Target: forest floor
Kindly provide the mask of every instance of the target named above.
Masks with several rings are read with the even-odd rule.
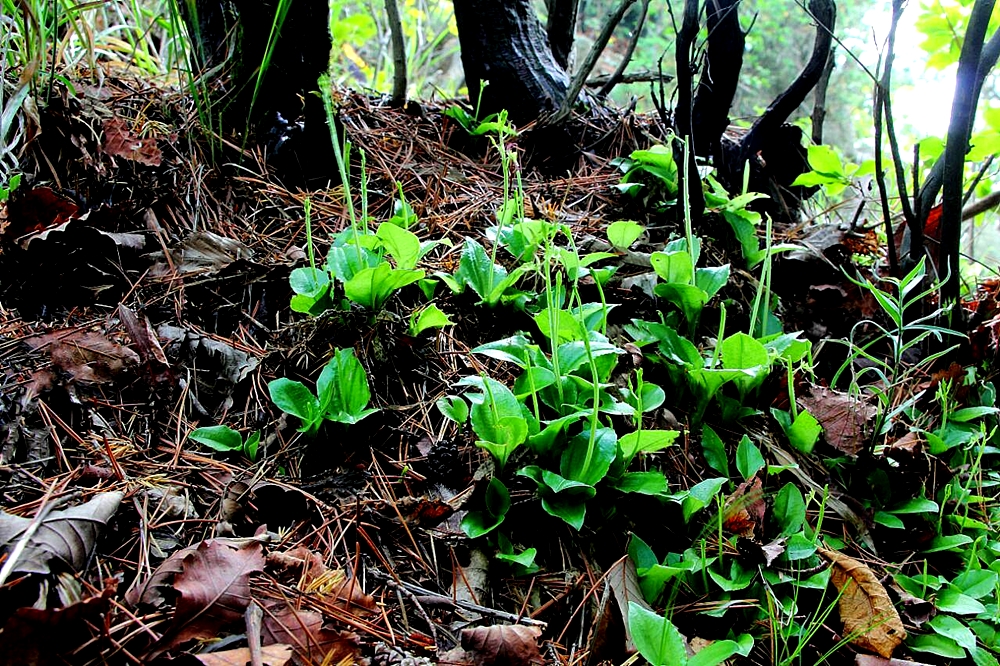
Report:
[[[719,476],[720,461],[707,461],[699,415],[671,394],[646,416],[646,428],[681,431],[673,446],[642,456],[643,469],[663,471],[674,495],[612,493],[592,504],[580,530],[542,510],[531,478],[499,469],[471,430],[446,419],[436,405],[442,397],[463,392],[458,380],[483,373],[512,387],[517,367],[472,349],[523,332],[538,337],[533,317],[512,303],[483,306],[471,290],[456,295],[439,283],[433,300],[450,322],[414,336],[409,320],[428,300],[415,285],[400,290],[376,313],[356,305],[312,317],[291,311],[289,275],[310,262],[304,211],[308,202],[316,257],[325,257],[332,237],[351,225],[341,188],[298,191],[269,178],[258,153],[202,134],[189,99],[125,78],[107,78],[101,86],[78,82],[74,95],[56,85],[24,156],[26,179],[0,209],[0,476],[3,486],[0,652],[5,663],[146,663],[159,657],[222,664],[344,663],[565,664],[622,663],[635,650],[626,610],[649,579],[631,535],[657,554],[709,547],[744,571],[770,569],[767,546],[781,542],[767,538],[777,491],[789,482],[810,500],[806,521],[852,556],[849,566],[822,547],[811,570],[862,567],[876,582],[866,588],[869,603],[918,603],[891,582],[939,534],[928,527],[893,532],[877,520],[870,476],[841,472],[828,461],[863,461],[894,486],[893,507],[911,498],[935,498],[958,472],[900,431],[874,454],[861,444],[870,414],[827,386],[846,352],[816,352],[806,403],[828,433],[811,456],[794,452],[769,408],[790,409],[787,373],[777,370],[755,390],[752,414],[737,422],[708,416],[725,444],[721,462],[747,471],[742,435],[749,434],[773,470],[717,489],[700,519],[689,523],[689,490]],[[434,104],[395,110],[356,93],[343,92],[338,115],[354,148],[354,193],[360,202],[357,156],[365,151],[368,216],[378,223],[398,215],[401,191],[417,220],[407,226],[423,240],[443,241],[420,261],[425,274],[456,273],[467,237],[482,243],[505,197],[502,163],[487,138],[474,138]],[[650,254],[685,231],[673,218],[620,191],[622,172],[611,160],[656,141],[655,120],[625,114],[579,129],[582,152],[570,168],[518,168],[528,218],[568,225],[578,247],[610,251],[619,270],[603,291],[583,280],[584,300],[615,304],[605,328],[630,370],[644,366],[647,382],[664,375],[623,332],[633,319],[656,320],[665,306],[642,291]],[[848,338],[855,323],[878,312],[874,297],[839,270],[851,260],[878,257],[873,233],[826,232],[822,248],[810,245],[775,264],[772,277],[786,331],[802,331],[812,339]],[[710,592],[689,587],[668,594],[673,621],[690,639],[689,650],[745,632],[758,640],[739,663],[777,663],[778,629],[758,619],[770,602],[731,580]],[[367,375],[374,413],[355,424],[327,423],[310,437],[269,398],[269,382],[285,376],[311,387],[337,349],[353,349]],[[697,340],[712,342],[726,303],[726,331],[746,330],[758,285],[724,222],[700,230],[704,265],[732,264],[728,282],[705,312]],[[890,663],[860,660],[885,648],[860,642],[884,617],[851,632],[832,611],[800,643],[811,664],[835,645],[826,663]],[[492,475],[501,473],[510,490],[502,540],[469,538],[462,519],[482,509]],[[892,389],[926,407],[942,382],[962,380],[961,365],[923,368]],[[983,290],[969,354],[995,361],[996,291]],[[218,425],[260,436],[259,443],[217,452],[188,438],[194,428]],[[618,220],[637,220],[646,232],[629,250],[610,247],[605,229]],[[775,244],[822,237],[804,225],[779,225]],[[518,286],[526,294],[544,295],[544,278],[527,272]],[[824,609],[838,593],[819,599],[803,585],[800,606]],[[920,625],[916,611],[901,620],[910,629]]]

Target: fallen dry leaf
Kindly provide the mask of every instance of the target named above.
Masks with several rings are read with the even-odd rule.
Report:
[[[538,639],[541,634],[541,628],[521,625],[494,625],[490,626],[463,629],[461,637],[461,649],[465,655],[459,655],[456,650],[449,654],[451,659],[458,658],[462,660],[457,663],[468,663],[477,666],[525,666],[544,663],[538,647]]]
[[[239,648],[225,651],[194,655],[204,666],[245,666],[251,662],[251,652],[249,648]],[[265,666],[284,666],[292,659],[293,651],[292,646],[281,644],[272,644],[263,647],[261,651],[262,661]]]
[[[876,413],[876,408],[849,394],[824,387],[813,386],[810,394],[799,397],[798,402],[814,416],[823,428],[825,439],[834,448],[849,455],[855,455],[866,446],[866,426]]]
[[[356,578],[349,578],[343,570],[328,568],[320,555],[302,546],[280,553],[272,553],[267,556],[267,564],[273,566],[296,572],[295,587],[302,592],[319,595],[325,602],[353,613],[374,611],[377,605],[375,599],[364,592]]]
[[[284,644],[292,647],[295,662],[299,664],[326,664],[353,663],[359,653],[358,638],[355,634],[325,627],[323,617],[317,612],[295,609],[282,602],[265,609],[262,626],[262,634],[265,645]]]
[[[250,602],[250,574],[264,570],[263,546],[259,541],[247,540],[238,547],[220,540],[203,541],[195,548],[186,552],[180,563],[181,570],[174,577],[173,586],[179,595],[171,626],[150,653],[150,658],[154,658],[169,649],[191,639],[216,637],[224,627],[243,619],[243,614]]]
[[[42,609],[29,607],[15,609],[0,630],[0,661],[5,664],[31,664],[36,665],[69,663],[67,653],[77,648],[91,636],[91,626],[101,624],[116,590],[117,582],[112,579],[106,579],[102,592],[61,608]]]
[[[86,503],[65,509],[53,511],[43,518],[14,564],[12,573],[34,574],[49,574],[54,561],[60,563],[65,570],[75,572],[81,570],[89,560],[100,532],[119,507],[123,496],[122,492],[115,491],[98,494]],[[0,552],[8,556],[34,520],[0,511]]]
[[[129,130],[125,121],[119,118],[113,118],[103,122],[104,138],[102,147],[105,154],[115,157],[120,157],[149,166],[159,166],[162,161],[162,155],[155,138],[141,138]]]
[[[183,240],[179,246],[169,250],[169,257],[165,257],[162,252],[152,255],[159,260],[150,270],[150,274],[155,277],[160,277],[173,274],[184,276],[195,274],[208,274],[217,272],[239,259],[247,259],[253,256],[252,251],[239,241],[221,236],[212,232],[200,231],[193,233]]]
[[[871,570],[861,562],[835,551],[820,548],[819,553],[832,564],[831,580],[841,594],[838,604],[844,635],[855,637],[850,641],[859,647],[873,652],[887,659],[891,657],[894,650],[906,637],[906,632],[898,614],[885,589]]]
[[[728,531],[739,536],[754,539],[756,527],[763,525],[765,514],[765,504],[763,498],[762,483],[759,477],[755,476],[743,483],[730,495],[726,502],[724,517],[724,528]]]
[[[10,237],[17,241],[27,235],[47,230],[64,224],[77,215],[79,208],[78,204],[69,197],[50,188],[42,186],[21,192],[17,190],[8,203],[7,216],[7,224],[0,228],[0,237]]]
[[[112,341],[101,333],[75,328],[65,328],[42,334],[26,337],[23,342],[33,350],[47,354],[54,366],[70,375],[73,381],[80,383],[99,384],[111,381],[126,368],[138,364],[140,358],[134,351]]]

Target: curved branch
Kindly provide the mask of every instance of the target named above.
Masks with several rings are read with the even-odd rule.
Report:
[[[704,197],[701,190],[701,183],[693,153],[694,146],[691,140],[693,128],[692,123],[692,51],[699,29],[699,0],[685,0],[681,29],[678,34],[675,53],[677,82],[677,101],[674,111],[674,124],[677,134],[688,141],[683,143],[675,141],[674,152],[675,160],[679,167],[679,184],[680,190],[689,202],[692,219],[699,219],[704,209]]]
[[[941,189],[944,166],[944,160],[942,155],[935,163],[920,190],[918,207],[921,230],[922,229]],[[971,100],[977,106],[983,84],[986,78],[1000,59],[1000,30],[997,30],[983,47],[976,73]],[[970,138],[972,129],[970,124],[966,141]],[[913,247],[911,252],[917,248]]]
[[[740,143],[740,164],[761,150],[769,139],[803,101],[811,90],[816,86],[824,71],[831,48],[836,19],[836,7],[833,0],[810,0],[809,11],[817,22],[816,33],[812,54],[806,66],[794,82],[781,94],[776,98],[743,138]]]
[[[708,31],[708,46],[705,62],[694,98],[692,125],[695,153],[703,156],[714,155],[719,142],[729,123],[729,111],[736,93],[743,62],[746,32],[742,30],[739,20],[738,11],[740,0],[707,0],[706,5],[706,19]]]
[[[960,294],[960,284],[959,265],[964,162],[976,109],[981,84],[977,84],[987,27],[996,0],[976,0],[970,16],[960,55],[951,118],[943,161],[941,232],[947,278],[942,290],[942,301],[957,301]],[[965,94],[968,89],[974,91],[974,95]]]
[[[648,14],[648,9],[650,0],[641,0],[640,14],[637,20],[636,27],[632,35],[631,39],[619,65],[613,74],[609,77],[607,81],[596,94],[597,98],[603,100],[611,91],[618,84],[623,81],[624,73],[633,56]],[[592,79],[587,81],[588,86]]]

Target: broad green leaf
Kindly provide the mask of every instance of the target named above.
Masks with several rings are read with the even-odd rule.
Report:
[[[968,570],[952,580],[952,585],[959,589],[965,594],[975,599],[980,599],[995,592],[998,580],[998,574],[990,569]]]
[[[682,513],[686,524],[694,514],[702,508],[709,504],[729,479],[723,478],[709,478],[697,484],[687,491],[682,501]]]
[[[648,495],[658,495],[666,491],[668,487],[666,478],[662,472],[656,471],[650,471],[646,472],[633,472],[627,473],[613,483],[614,487],[624,493],[632,493]]]
[[[421,255],[421,245],[417,236],[406,229],[391,223],[384,222],[379,225],[376,235],[386,250],[396,261],[396,267],[400,269],[414,269]]]
[[[235,430],[224,425],[213,426],[198,428],[191,432],[188,437],[191,440],[204,445],[214,450],[225,452],[237,451],[241,449],[243,445],[243,440],[240,434]]]
[[[612,428],[598,428],[591,444],[591,430],[585,427],[582,432],[570,440],[560,459],[560,473],[562,477],[593,486],[605,477],[617,453],[617,436]]]
[[[666,283],[689,285],[693,283],[694,269],[690,256],[686,251],[668,252],[653,252],[650,258],[653,269],[662,280]]]
[[[1000,410],[995,407],[977,406],[979,407],[969,407],[956,410],[948,415],[948,420],[955,422],[966,422],[989,415],[997,414]]]
[[[630,601],[628,607],[628,627],[637,649],[642,656],[652,666],[684,666],[689,663],[684,639],[671,621],[634,602]]]
[[[766,463],[758,447],[752,442],[748,436],[744,434],[738,446],[736,454],[736,462],[737,468],[744,480],[748,480],[752,476],[759,470],[764,467]]]
[[[620,437],[619,442],[623,456],[626,460],[630,460],[640,452],[652,453],[666,448],[672,445],[680,433],[679,431],[649,430],[642,430],[629,433]]]
[[[932,553],[950,550],[957,551],[962,549],[973,542],[972,537],[964,534],[958,534],[954,535],[947,535],[935,537],[932,541],[930,547],[924,550],[925,553]]]
[[[972,631],[963,623],[950,615],[938,614],[927,623],[937,634],[951,639],[961,646],[970,650],[975,649],[976,645],[976,638]]]
[[[891,529],[901,529],[905,528],[904,522],[894,514],[882,511],[876,511],[873,516],[873,520],[875,523]]]
[[[800,410],[793,423],[785,431],[790,443],[797,449],[805,453],[810,453],[822,432],[822,427],[814,416],[806,410]]]
[[[939,507],[937,503],[929,499],[923,498],[913,498],[891,509],[888,509],[889,512],[897,515],[901,514],[938,513]]]
[[[486,511],[469,511],[461,522],[461,527],[469,538],[477,538],[490,532],[502,523],[510,506],[510,500],[509,493],[505,485],[495,477],[490,480],[485,499]]]
[[[437,400],[436,405],[443,415],[461,425],[467,421],[469,414],[469,407],[465,400],[458,396],[448,395]]]
[[[300,382],[282,378],[269,382],[268,387],[270,398],[281,410],[299,418],[302,423],[299,431],[314,433],[318,428],[321,417],[320,406],[316,396]]]
[[[727,283],[729,279],[730,269],[729,263],[718,267],[698,268],[695,273],[695,285],[707,294],[707,298],[709,299],[720,291]]]
[[[346,283],[361,271],[367,268],[373,268],[385,262],[378,254],[366,248],[353,245],[341,246],[334,245],[329,250],[326,262],[325,269],[335,276],[339,281]]]
[[[986,607],[980,602],[965,594],[958,588],[952,585],[949,585],[937,595],[934,601],[935,607],[940,610],[958,615],[977,615],[986,611]]]
[[[846,179],[846,174],[841,159],[833,149],[825,145],[812,145],[807,148],[808,153],[807,158],[810,166],[813,171],[830,176]]]
[[[703,309],[709,299],[709,295],[699,287],[687,284],[666,283],[657,285],[654,289],[654,293],[678,307],[682,312],[688,324],[689,332],[693,331],[696,327]]]
[[[701,443],[704,456],[707,464],[716,471],[724,475],[728,478],[729,474],[727,457],[724,443],[715,431],[707,425],[704,425],[702,431],[702,438]]]
[[[965,656],[965,650],[953,640],[949,638],[935,634],[924,634],[913,637],[906,645],[912,650],[934,654],[938,656],[953,659],[963,659]]]
[[[416,337],[426,330],[433,328],[442,328],[454,324],[445,313],[433,303],[411,315],[409,331],[412,336]]]
[[[644,226],[632,221],[617,221],[610,224],[607,229],[607,235],[609,240],[613,246],[619,249],[624,250],[628,249],[642,234],[645,230]]]
[[[319,398],[320,413],[327,419],[349,424],[356,422],[376,411],[366,409],[371,396],[366,372],[355,355],[353,348],[346,348],[337,351],[324,368],[317,383],[317,390]]]
[[[485,355],[495,359],[514,363],[522,368],[528,367],[529,349],[533,346],[525,336],[519,334],[506,338],[481,345],[473,349],[472,352]]]
[[[374,310],[380,310],[386,301],[393,292],[424,277],[424,270],[412,270],[394,269],[386,261],[376,267],[362,269],[344,284],[346,296],[354,302]]]
[[[290,286],[297,295],[302,295],[318,301],[328,290],[330,283],[329,275],[325,270],[303,267],[294,269],[289,277]]]
[[[788,536],[802,529],[805,519],[805,504],[801,491],[793,483],[786,483],[775,497],[772,515],[780,530],[781,536]]]
[[[557,345],[567,342],[581,340],[587,337],[587,333],[583,325],[578,318],[568,311],[560,309],[551,310],[547,308],[534,316],[534,320],[540,331],[544,336]],[[553,318],[555,319],[556,333],[552,332]],[[557,333],[558,339],[555,339]]]

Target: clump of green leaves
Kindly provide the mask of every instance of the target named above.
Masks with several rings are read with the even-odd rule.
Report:
[[[379,410],[367,407],[370,400],[370,391],[366,373],[351,348],[337,350],[324,367],[317,382],[315,394],[300,382],[284,378],[275,379],[267,385],[271,399],[281,410],[300,419],[301,423],[299,431],[309,435],[315,435],[325,421],[353,424]]]
[[[189,439],[216,451],[223,452],[240,452],[253,462],[256,461],[261,435],[260,430],[250,433],[245,440],[239,432],[225,425],[212,426],[197,428],[188,435]]]

